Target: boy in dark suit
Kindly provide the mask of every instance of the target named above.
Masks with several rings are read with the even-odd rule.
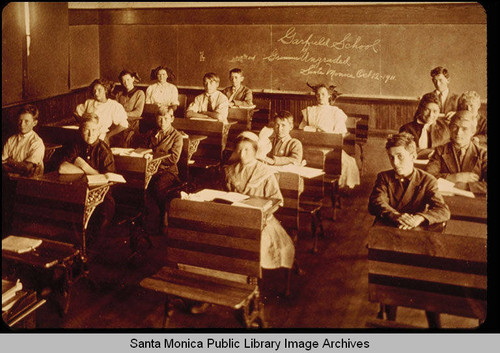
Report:
[[[448,121],[457,109],[457,105],[458,95],[450,91],[448,86],[450,81],[450,75],[447,69],[443,67],[439,66],[433,69],[432,69],[430,74],[434,85],[436,89],[432,92],[438,96],[440,103],[440,112],[439,117],[447,120]]]
[[[464,110],[458,112],[452,117],[450,125],[451,141],[445,145],[436,148],[425,169],[434,176],[444,178],[455,183],[456,187],[478,193],[486,193],[487,187],[487,153],[486,149],[472,142],[476,129],[478,121],[472,112]]]
[[[369,212],[376,217],[376,221],[380,221],[388,225],[396,226],[401,229],[411,229],[423,226],[439,225],[446,221],[450,218],[450,211],[438,190],[437,181],[433,176],[426,172],[414,167],[414,161],[416,157],[416,145],[412,134],[403,132],[389,137],[386,144],[386,149],[393,169],[379,173],[376,182],[369,199]],[[397,306],[384,305],[379,313],[380,318],[385,310],[388,320],[396,320]],[[432,312],[426,312],[429,327],[440,327],[440,322],[439,314]]]

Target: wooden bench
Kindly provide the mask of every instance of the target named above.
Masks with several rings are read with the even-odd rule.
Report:
[[[428,311],[475,318],[482,322],[486,318],[487,278],[487,264],[486,237],[467,236],[419,230],[400,230],[394,227],[375,225],[370,229],[368,248],[368,268],[369,298],[371,302],[421,309]]]
[[[142,280],[140,284],[142,287],[166,294],[164,328],[168,325],[171,308],[170,296],[174,296],[223,306],[242,311],[245,327],[251,327],[255,322],[262,327],[266,326],[263,309],[260,299],[258,280],[261,276],[260,259],[260,239],[265,217],[260,209],[246,208],[211,202],[202,202],[174,199],[171,204],[169,218],[168,247],[165,259],[171,264],[162,268],[155,274]]]

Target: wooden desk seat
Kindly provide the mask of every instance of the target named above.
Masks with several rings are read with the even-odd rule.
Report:
[[[305,181],[305,187],[301,204],[307,204],[311,197],[315,200],[325,195],[324,185],[319,184],[327,184],[329,188],[333,212],[333,219],[336,218],[335,208],[338,203],[338,183],[341,171],[341,158],[343,139],[341,134],[334,134],[319,132],[311,132],[300,130],[292,130],[291,136],[297,138],[302,142],[304,153],[304,158],[307,162],[307,166],[322,169],[326,172],[323,177]]]
[[[68,311],[72,286],[84,273],[84,270],[80,252],[74,245],[47,239],[43,239],[42,244],[32,251],[20,254],[6,250],[2,250],[2,272],[16,278],[20,278],[25,287],[33,289],[39,292],[43,292],[45,288],[48,288],[54,293],[59,305],[60,313],[64,315]],[[11,232],[17,236],[29,238],[36,238],[38,237],[22,235],[17,229]]]
[[[271,114],[271,100],[255,97],[254,96],[253,103],[257,106],[252,116],[252,122],[251,129],[260,131],[263,127],[267,126],[270,120]]]
[[[261,275],[260,262],[260,242],[261,232],[264,226],[264,218],[261,210],[234,206],[210,202],[202,202],[174,199],[171,204],[169,218],[168,246],[166,260],[174,265],[163,267],[158,273],[141,281],[141,286],[167,295],[164,324],[166,328],[170,317],[170,304],[169,295],[243,310],[243,319],[246,327],[250,327],[255,322],[262,327],[266,326],[257,281]]]
[[[376,225],[370,230],[368,247],[369,293],[370,301],[384,304],[402,306],[467,317],[476,318],[481,322],[486,318],[487,262],[486,238],[418,230],[402,230],[392,227]]]
[[[226,146],[228,135],[230,128],[234,123],[230,123],[226,124],[218,121],[209,121],[184,118],[185,119],[176,119],[173,123],[173,125],[177,130],[185,132],[188,136],[193,135],[203,135],[208,137],[198,146],[198,149],[194,157],[194,163],[189,167],[205,169],[211,168],[219,166],[222,160],[222,154]]]

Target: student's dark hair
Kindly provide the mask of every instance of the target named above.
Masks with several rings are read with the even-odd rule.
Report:
[[[171,82],[169,83],[175,82],[175,79],[176,77],[172,70],[166,66],[163,66],[161,65],[153,69],[152,70],[150,76],[151,80],[156,80],[157,78],[158,72],[161,70],[165,70],[167,74],[167,82]]]
[[[157,110],[155,114],[156,117],[161,116],[163,116],[167,114],[171,111],[171,115],[173,116],[174,108],[174,106],[170,105],[161,105]]]
[[[307,82],[306,81],[307,86],[311,88],[314,92],[316,94],[320,88],[324,88],[328,91],[330,95],[330,99],[329,100],[331,104],[333,104],[339,95],[340,97],[341,93],[336,90],[336,86],[332,85],[328,86],[327,85],[322,83],[317,85],[311,85]]]
[[[401,133],[389,135],[388,139],[387,140],[385,148],[388,150],[393,147],[403,146],[405,149],[411,153],[416,153],[416,144],[414,138],[414,136],[409,133],[405,132],[401,132]]]
[[[120,72],[118,76],[120,83],[122,83],[122,77],[128,74],[129,75],[134,78],[136,82],[139,82],[140,80],[140,78],[137,72],[133,72],[125,69]]]
[[[210,80],[214,80],[218,82],[220,82],[220,78],[219,77],[216,73],[210,72],[206,73],[205,74],[203,77],[203,80],[207,79]]]
[[[236,139],[236,145],[240,144],[242,142],[250,142],[254,150],[257,151],[258,149],[258,140],[254,140],[240,134]]]
[[[110,93],[114,87],[114,84],[110,81],[101,78],[97,78],[99,79],[95,79],[89,86],[89,89],[92,95],[93,95],[93,91],[95,86],[98,85],[98,84],[103,86],[105,90],[106,94],[106,97],[109,97]]]
[[[438,96],[433,92],[429,93],[428,93],[423,96],[422,97],[418,105],[416,112],[414,116],[414,120],[417,120],[423,113],[428,104],[432,103],[436,104],[440,107],[440,100]]]
[[[432,78],[439,75],[439,74],[443,74],[447,79],[451,76],[450,75],[447,69],[441,66],[439,66],[431,70],[430,74]]]
[[[293,128],[294,122],[294,118],[291,112],[284,110],[275,113],[271,120],[273,124],[277,119],[289,121],[288,122],[292,125]]]
[[[19,116],[26,113],[32,115],[34,120],[38,120],[39,114],[39,110],[35,105],[31,104],[26,104],[20,108],[18,115]]]
[[[232,73],[237,73],[243,76],[243,71],[239,68],[234,68],[230,70],[229,72],[230,76]]]

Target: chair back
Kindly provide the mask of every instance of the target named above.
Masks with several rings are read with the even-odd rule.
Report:
[[[382,226],[375,226],[370,230],[368,247],[369,291],[370,301],[421,309],[429,311],[475,318],[484,320],[486,316],[487,262],[486,238],[467,236],[420,230],[401,230],[394,227]]]
[[[262,211],[258,209],[239,207],[211,202],[201,202],[186,200],[174,199],[170,205],[167,258],[168,262],[227,272],[260,278],[260,239],[263,226]]]

